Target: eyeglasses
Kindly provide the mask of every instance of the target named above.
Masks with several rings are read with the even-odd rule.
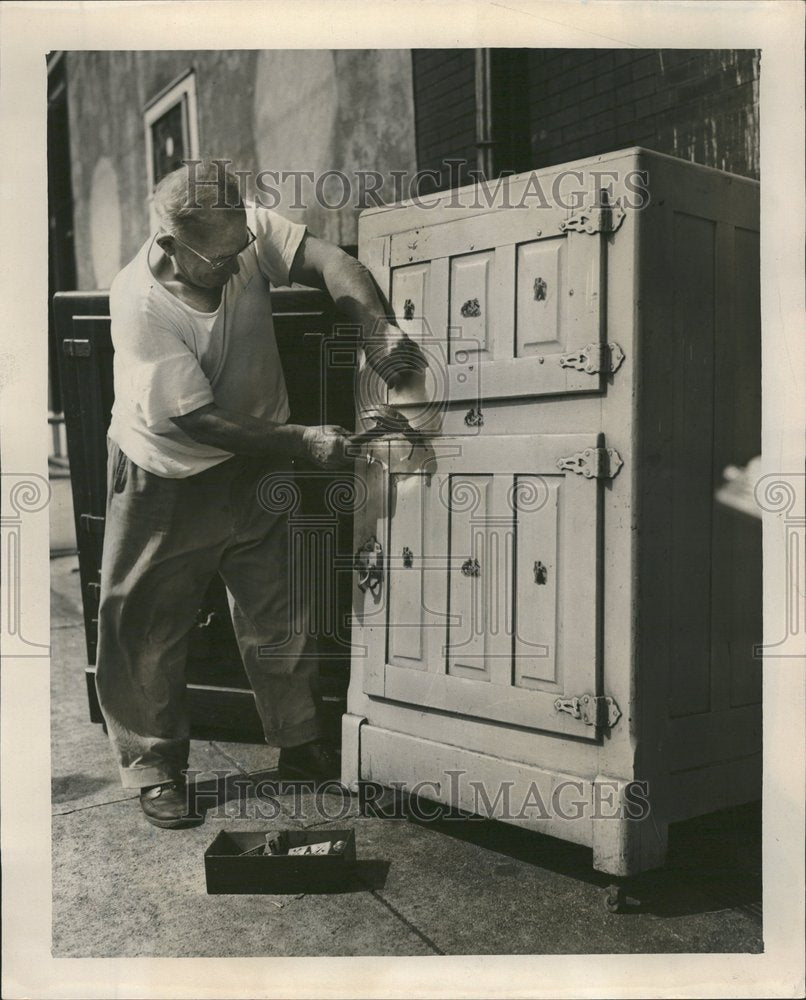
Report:
[[[173,233],[173,239],[187,249],[206,263],[212,271],[217,271],[225,267],[255,242],[256,238],[255,234],[247,226],[248,239],[245,245],[237,252],[212,260],[203,255],[187,244]]]

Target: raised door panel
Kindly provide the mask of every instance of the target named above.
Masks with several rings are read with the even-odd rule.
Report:
[[[427,509],[423,501],[423,477],[418,475],[392,475],[389,480],[390,500],[392,509],[387,576],[388,604],[387,626],[388,630],[387,655],[389,662],[418,669],[426,669],[424,633],[426,612],[424,601],[424,548],[423,541]]]
[[[448,322],[449,262],[445,260],[419,262],[403,266],[392,271],[388,280],[391,288],[390,302],[400,328],[420,345],[429,363],[416,390],[422,398],[443,399],[447,388],[445,378],[448,368],[448,341],[444,334]],[[386,401],[386,387],[381,381],[371,385],[372,373],[368,372],[363,376],[368,386],[361,394],[376,401]],[[441,337],[436,336],[436,331],[444,331]]]

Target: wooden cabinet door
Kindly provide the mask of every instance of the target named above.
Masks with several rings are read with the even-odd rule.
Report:
[[[515,208],[484,212],[435,225],[397,233],[370,243],[368,263],[389,300],[400,327],[421,344],[430,362],[421,382],[388,396],[392,404],[478,400],[602,391],[605,372],[597,351],[605,339],[605,236],[576,227],[568,212],[554,207],[539,211]]]
[[[530,728],[595,737],[595,728],[558,707],[557,701],[597,693],[600,578],[598,481],[572,469],[574,457],[598,446],[596,433],[504,437],[438,438],[422,449],[396,442],[375,446],[367,475],[367,494],[372,497],[363,526],[383,548],[384,575],[374,588],[359,595],[358,609],[364,636],[370,638],[363,684],[367,693],[415,705]]]

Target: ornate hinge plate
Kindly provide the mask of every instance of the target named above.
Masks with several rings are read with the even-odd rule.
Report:
[[[563,231],[583,232],[591,235],[602,232],[613,233],[617,231],[625,217],[625,212],[618,199],[612,203],[596,204],[582,208],[561,222],[559,228]]]
[[[570,368],[590,374],[596,374],[604,371],[610,373],[617,371],[624,359],[624,353],[619,344],[614,342],[606,344],[589,344],[575,352],[561,355],[559,361],[561,368]]]
[[[604,728],[612,728],[621,716],[621,711],[613,698],[608,696],[595,696],[587,694],[566,699],[557,698],[554,703],[555,711],[569,714],[576,719],[580,719],[586,725]]]
[[[606,479],[615,477],[623,464],[623,460],[615,449],[598,447],[590,448],[558,460],[557,465],[560,470],[582,475],[586,478]]]

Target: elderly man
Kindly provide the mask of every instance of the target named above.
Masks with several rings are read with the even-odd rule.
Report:
[[[320,741],[312,683],[318,665],[304,610],[296,609],[289,587],[289,556],[285,516],[260,505],[257,485],[268,472],[288,469],[296,455],[331,470],[347,464],[348,431],[336,426],[302,426],[288,423],[289,405],[272,324],[270,287],[295,282],[327,290],[339,308],[363,330],[366,359],[389,384],[424,364],[423,356],[387,317],[369,274],[359,262],[271,210],[242,204],[236,179],[223,169],[223,161],[192,162],[162,180],[153,198],[161,227],[113,281],[110,300],[115,361],[115,401],[109,433],[108,494],[99,616],[97,690],[124,787],[138,787],[144,816],[156,826],[173,829],[202,821],[189,803],[184,777],[189,747],[184,675],[188,634],[211,577],[220,572],[228,589],[235,632],[268,743],[279,748],[282,776],[333,776],[337,762]]]

